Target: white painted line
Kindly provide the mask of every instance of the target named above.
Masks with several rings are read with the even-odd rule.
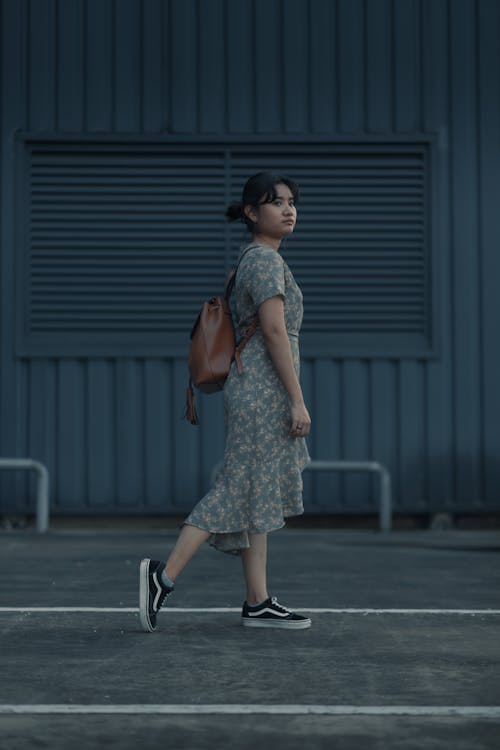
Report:
[[[458,615],[495,614],[500,615],[500,609],[436,609],[414,608],[340,608],[336,609],[332,608],[311,608],[307,609],[296,609],[297,612],[306,612],[314,614],[361,614],[365,615],[370,614],[408,614],[412,615],[417,614]]]
[[[29,704],[21,705],[0,705],[0,714],[42,714],[46,715],[63,714],[158,714],[210,715],[225,714],[237,715],[246,714],[299,715],[372,716],[401,716],[487,718],[500,719],[500,706],[418,706],[392,705],[372,706],[340,705],[309,705],[297,704],[291,705],[273,704],[203,704],[199,705],[183,704],[123,704],[109,705],[87,704]]]
[[[315,614],[339,613],[348,614],[408,614],[412,615],[417,614],[458,615],[495,614],[500,615],[500,609],[443,609],[421,608],[341,608],[337,609],[331,608],[311,608],[309,609],[297,609],[296,612],[307,612]]]
[[[359,614],[363,615],[376,614],[395,614],[416,615],[420,614],[437,615],[500,615],[500,609],[438,609],[416,608],[296,608],[296,612],[315,614]],[[46,613],[87,613],[116,614],[138,613],[139,609],[135,607],[56,607],[0,607],[0,613],[31,613],[35,614]],[[241,612],[241,607],[166,607],[159,614],[214,614],[237,613]]]
[[[101,613],[105,614],[110,613],[138,613],[140,608],[118,607],[59,607],[0,607],[0,613],[33,613],[37,614],[44,613]]]

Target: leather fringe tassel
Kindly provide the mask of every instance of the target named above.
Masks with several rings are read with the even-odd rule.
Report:
[[[198,425],[199,421],[198,416],[196,411],[195,398],[192,386],[190,382],[186,390],[186,417],[189,422],[193,425]]]

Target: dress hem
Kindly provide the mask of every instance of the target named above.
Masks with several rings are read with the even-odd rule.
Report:
[[[240,535],[243,540],[248,540],[248,534],[268,534],[286,527],[286,523],[285,519],[302,515],[304,511],[303,508],[300,512],[283,512],[283,522],[278,526],[273,526],[272,528],[262,529],[239,528],[228,531],[216,531],[205,528],[197,524],[192,522],[187,519],[182,523],[180,529],[184,526],[192,526],[201,530],[209,534],[208,543],[217,550],[230,554],[236,555],[240,555],[243,549],[248,549],[250,545],[248,543],[240,546],[233,546],[226,548],[217,542],[217,538],[232,535]]]
[[[181,523],[179,529],[186,525],[195,527],[212,535],[215,534],[221,535],[228,534],[247,533],[251,534],[256,533],[270,533],[273,531],[281,529],[285,525],[284,521],[280,526],[274,526],[268,529],[262,529],[244,528],[240,527],[227,530],[215,530],[201,526],[200,524],[190,521],[187,519]],[[283,519],[294,517],[297,517],[304,514],[304,510],[299,511],[287,512],[283,512]]]

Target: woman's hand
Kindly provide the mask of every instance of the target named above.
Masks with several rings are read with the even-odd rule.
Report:
[[[290,435],[294,437],[304,437],[309,434],[311,425],[311,419],[307,409],[303,401],[298,402],[292,402],[291,407],[291,424]]]

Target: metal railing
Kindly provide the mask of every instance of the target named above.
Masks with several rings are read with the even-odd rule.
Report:
[[[36,472],[37,476],[36,524],[36,531],[39,533],[44,533],[48,531],[49,527],[49,474],[47,468],[40,462],[32,459],[10,458],[0,458],[0,469],[21,470],[32,470]]]
[[[391,477],[389,472],[381,463],[374,461],[348,461],[312,460],[305,466],[304,471],[329,471],[362,472],[374,473],[378,475],[379,479],[379,527],[380,531],[387,532],[391,530],[392,526],[392,500]],[[220,460],[214,467],[211,474],[211,484],[213,484],[222,464]]]
[[[379,527],[380,531],[389,532],[392,527],[392,501],[391,478],[389,471],[383,465],[378,462],[372,461],[341,461],[319,460],[311,460],[304,469],[304,471],[333,471],[356,472],[365,472],[374,473],[379,476]]]

